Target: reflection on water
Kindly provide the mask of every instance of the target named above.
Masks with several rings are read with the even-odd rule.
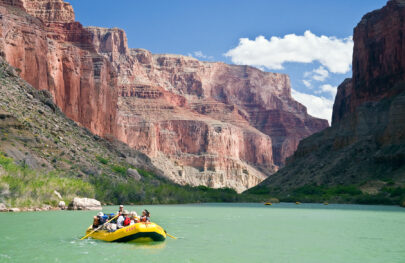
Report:
[[[160,250],[165,248],[166,244],[165,240],[161,242],[144,242],[140,243],[132,242],[127,243],[128,246],[125,248],[130,249],[137,249],[152,250],[150,251],[156,250]]]

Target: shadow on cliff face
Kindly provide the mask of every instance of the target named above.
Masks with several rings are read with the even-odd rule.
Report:
[[[405,31],[401,23],[405,18],[405,7],[402,1],[392,0],[383,8],[367,14],[354,30],[353,78],[345,80],[339,87],[334,106],[332,127],[311,136],[301,141],[297,150],[292,157],[287,160],[286,166],[247,193],[270,194],[277,196],[282,200],[325,201],[388,204],[404,204],[405,197],[405,59],[401,55],[404,49],[401,38]]]
[[[247,191],[249,193],[270,194],[279,198],[283,201],[312,201],[321,202],[325,201],[388,204],[398,204],[405,199],[405,191],[401,190],[405,185],[405,91],[396,96],[384,99],[378,102],[366,103],[358,107],[355,113],[346,117],[331,128],[303,140],[295,154],[287,161],[287,165],[260,185]],[[346,189],[339,192],[339,187],[352,187],[350,191]]]

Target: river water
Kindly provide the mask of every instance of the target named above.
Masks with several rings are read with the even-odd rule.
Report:
[[[405,208],[382,206],[339,205],[304,204],[300,205],[282,203],[267,207],[262,204],[209,204],[146,206],[126,207],[127,210],[135,210],[139,213],[146,207],[151,213],[151,219],[179,239],[173,240],[169,238],[164,242],[153,244],[134,244],[110,243],[94,240],[79,241],[85,230],[90,224],[95,211],[60,211],[21,213],[0,213],[0,262],[152,262],[230,262],[234,263],[241,262],[247,263],[262,262],[306,262],[311,263],[322,262],[371,262],[405,262]],[[104,212],[114,212],[118,207],[104,207]]]

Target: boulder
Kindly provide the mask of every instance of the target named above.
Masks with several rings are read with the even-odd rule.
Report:
[[[57,191],[55,189],[53,193],[60,199],[62,199],[62,197],[60,193]]]
[[[22,211],[18,208],[11,208],[7,211],[12,212],[19,212]]]
[[[6,206],[4,205],[6,204],[0,203],[0,212],[7,212],[8,210]]]
[[[66,209],[66,205],[64,201],[60,201],[58,205],[59,208],[63,210],[65,210]]]
[[[81,198],[75,197],[69,205],[68,208],[68,210],[102,210],[101,204],[98,200],[89,198]]]
[[[131,177],[135,179],[136,181],[140,181],[141,179],[141,175],[139,173],[136,169],[131,169],[130,167],[127,171],[127,174]]]
[[[45,211],[53,209],[52,208],[52,206],[48,205],[42,205],[42,210]]]

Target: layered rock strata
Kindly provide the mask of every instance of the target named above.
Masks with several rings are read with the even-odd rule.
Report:
[[[282,74],[267,73],[248,66],[233,66],[222,63],[202,62],[190,57],[175,55],[155,55],[145,50],[128,48],[125,32],[119,29],[108,29],[93,27],[85,28],[75,20],[72,7],[61,0],[0,0],[0,51],[9,63],[20,70],[20,75],[36,88],[50,91],[56,103],[66,115],[98,135],[108,138],[117,139],[149,155],[171,180],[182,184],[203,185],[214,187],[230,187],[242,191],[257,184],[282,166],[286,158],[293,153],[302,138],[327,127],[327,122],[308,115],[305,107],[292,99],[289,78]]]
[[[260,187],[268,187],[273,193],[279,191],[287,192],[292,189],[305,185],[329,185],[360,184],[372,180],[389,181],[399,185],[404,185],[405,181],[405,43],[403,37],[405,33],[405,0],[391,0],[382,9],[366,14],[354,30],[353,78],[346,80],[339,86],[333,110],[333,120],[332,127],[301,141],[296,152],[287,162],[286,167],[282,169],[265,181]]]

